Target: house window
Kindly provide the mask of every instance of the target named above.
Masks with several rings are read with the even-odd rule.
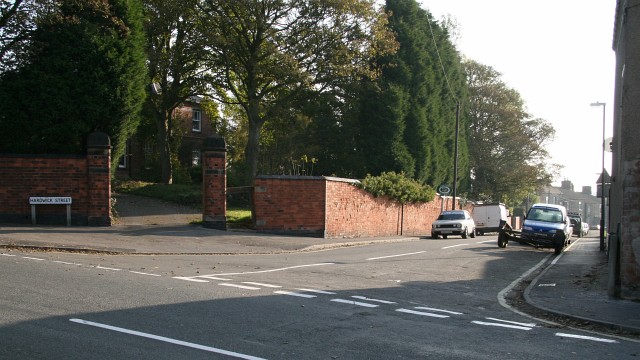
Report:
[[[201,126],[202,122],[202,114],[201,110],[197,109],[193,109],[192,112],[192,131],[195,132],[201,132],[202,130]]]
[[[192,151],[192,166],[199,166],[201,162],[200,160],[201,154],[200,156],[200,151],[196,150]]]
[[[127,167],[127,157],[128,156],[124,155],[120,157],[118,163],[118,168],[122,169],[126,169]]]

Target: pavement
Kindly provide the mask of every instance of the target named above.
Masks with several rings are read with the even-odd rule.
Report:
[[[418,240],[417,237],[330,239],[294,236],[284,236],[244,231],[224,231],[204,228],[198,225],[185,225],[182,218],[171,217],[162,224],[155,218],[151,224],[137,216],[123,217],[112,227],[85,227],[0,225],[0,253],[10,249],[49,251],[94,252],[105,254],[191,254],[196,255],[231,254],[269,254],[313,251],[350,246],[363,246],[371,244]],[[528,304],[541,311],[600,326],[624,334],[640,335],[640,301],[615,299],[607,295],[607,254],[599,250],[598,237],[586,237],[577,240],[559,256],[550,255],[535,276],[523,292],[523,298]]]

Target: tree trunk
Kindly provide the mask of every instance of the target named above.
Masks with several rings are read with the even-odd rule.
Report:
[[[265,121],[266,120],[259,115],[259,101],[255,100],[250,100],[246,109],[248,118],[249,128],[247,144],[245,148],[245,156],[249,171],[247,172],[245,180],[247,185],[252,185],[257,174],[259,150],[259,144],[261,128]]]
[[[259,144],[260,132],[263,122],[259,121],[252,120],[250,116],[249,122],[249,126],[248,139],[247,144],[245,148],[245,155],[248,167],[248,171],[245,178],[246,184],[253,185],[254,180],[257,174],[258,161],[259,149]]]
[[[159,157],[161,168],[161,183],[168,184],[172,184],[172,175],[171,154],[169,144],[170,133],[169,124],[169,116],[165,111],[161,111],[157,118],[157,144],[159,152]]]

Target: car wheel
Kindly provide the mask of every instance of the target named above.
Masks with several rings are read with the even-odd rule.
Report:
[[[468,230],[466,227],[461,235],[463,239],[466,239],[468,236]]]
[[[470,235],[471,238],[475,238],[476,236],[476,232],[475,228],[473,229],[472,230],[472,231]]]
[[[444,239],[447,239],[447,235],[442,235],[443,240]]]
[[[501,248],[506,248],[508,243],[508,236],[502,232],[501,231],[498,237],[498,246]]]

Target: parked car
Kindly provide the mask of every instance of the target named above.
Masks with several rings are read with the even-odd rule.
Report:
[[[476,226],[476,231],[479,235],[483,235],[488,232],[496,232],[500,231],[502,225],[508,221],[509,211],[504,204],[480,204],[474,206],[472,210],[472,216]]]
[[[573,235],[577,235],[575,236],[580,237],[586,236],[587,231],[586,233],[584,230],[583,222],[581,217],[579,213],[571,212],[566,213],[568,214],[572,227],[573,231]]]
[[[476,233],[476,226],[474,221],[469,212],[465,210],[453,210],[449,211],[442,211],[437,220],[432,224],[431,237],[435,239],[441,236],[446,239],[448,235],[459,235],[463,238],[471,237],[474,238]]]
[[[533,205],[529,210],[524,221],[521,236],[526,242],[538,247],[554,248],[556,254],[560,254],[566,245],[570,244],[572,232],[572,226],[565,207],[560,205],[539,203]]]

